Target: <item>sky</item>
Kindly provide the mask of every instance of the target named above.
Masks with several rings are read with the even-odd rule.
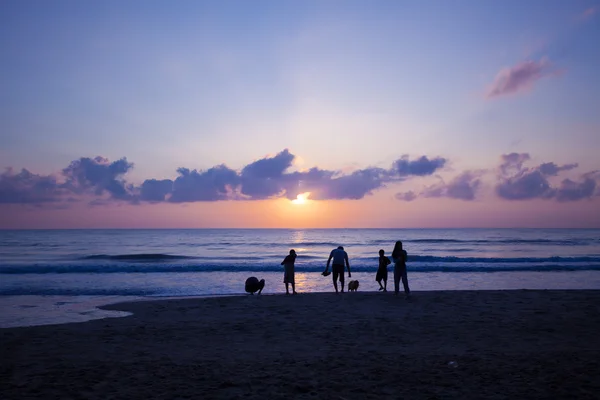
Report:
[[[462,1],[356,1],[312,0],[230,1],[55,1],[5,0],[0,7],[0,229],[107,228],[437,228],[498,227],[600,228],[600,0]]]

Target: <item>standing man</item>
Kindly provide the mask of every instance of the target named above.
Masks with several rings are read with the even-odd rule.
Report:
[[[333,283],[336,293],[338,293],[338,288],[337,283],[338,277],[341,284],[341,292],[344,293],[344,262],[347,267],[348,271],[348,277],[351,278],[351,274],[348,256],[343,247],[340,246],[336,249],[332,250],[328,259],[326,268],[323,274],[326,275],[328,271],[331,260],[333,259],[332,268]]]

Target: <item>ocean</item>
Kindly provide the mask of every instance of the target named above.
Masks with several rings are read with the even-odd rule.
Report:
[[[402,240],[408,253],[408,277],[412,291],[449,290],[556,289],[600,289],[600,229],[256,229],[220,229],[156,230],[0,230],[0,327],[83,321],[89,319],[126,315],[118,312],[99,310],[96,306],[126,300],[162,297],[244,295],[244,280],[251,275],[267,281],[263,294],[284,293],[282,260],[291,248],[297,252],[296,269],[296,288],[300,293],[332,291],[331,277],[320,276],[332,248],[342,245],[349,255],[353,279],[361,281],[359,291],[377,291],[375,277],[379,249],[383,249],[389,257],[396,240]]]

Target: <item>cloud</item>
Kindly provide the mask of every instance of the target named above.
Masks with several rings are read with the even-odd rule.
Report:
[[[590,19],[598,12],[599,8],[600,7],[594,6],[589,8],[588,8],[582,12],[579,16],[578,20],[583,21],[589,20]]]
[[[496,76],[493,82],[486,93],[486,98],[491,99],[502,96],[520,93],[531,90],[536,82],[545,77],[556,75],[556,71],[554,71],[550,62],[545,59],[538,61],[531,60],[524,61],[512,67],[501,70]]]
[[[414,200],[419,196],[412,191],[407,191],[409,192],[400,192],[395,194],[395,197],[397,200],[410,202]]]
[[[501,155],[501,163],[499,167],[503,174],[509,174],[513,170],[518,171],[522,170],[522,165],[527,161],[531,159],[528,153],[508,153],[510,154]]]
[[[318,200],[345,199],[352,199],[356,200],[361,199],[365,196],[371,194],[375,190],[385,186],[385,183],[389,181],[390,171],[379,168],[368,168],[355,171],[348,175],[336,176],[331,171],[322,171],[320,180],[302,179],[299,181],[304,183],[303,187],[307,190],[311,192],[311,199]]]
[[[563,171],[567,171],[578,167],[578,164],[576,163],[559,166],[552,162],[547,163],[543,163],[538,167],[540,171],[543,175],[550,176],[556,176],[559,172]]]
[[[562,181],[559,187],[556,191],[556,199],[561,202],[576,201],[593,197],[597,183],[594,179],[587,177],[581,182],[576,182],[569,179],[566,179]]]
[[[261,199],[284,196],[289,199],[295,199],[300,193],[311,192],[310,198],[314,200],[361,199],[395,180],[402,179],[412,176],[428,176],[444,166],[446,160],[438,157],[433,159],[423,156],[413,161],[406,155],[395,161],[390,169],[386,169],[374,167],[356,170],[348,174],[343,174],[339,171],[325,170],[315,167],[303,172],[286,172],[294,164],[295,156],[286,149],[273,157],[260,159],[243,168],[240,175],[241,185],[241,194],[250,199]]]
[[[50,175],[46,176],[34,174],[26,169],[22,169],[20,173],[14,173],[12,169],[8,168],[5,172],[0,175],[0,203],[7,204],[13,203],[30,204],[35,204],[48,203],[60,201],[64,191],[57,182],[56,178]]]
[[[134,204],[163,202],[178,203],[229,200],[257,200],[282,197],[294,200],[300,193],[311,192],[310,198],[314,200],[361,199],[388,184],[414,177],[430,175],[443,168],[447,161],[442,157],[430,158],[424,155],[412,161],[406,154],[394,162],[389,169],[374,167],[366,168],[347,173],[315,167],[302,171],[289,171],[296,157],[287,148],[273,156],[259,159],[243,167],[239,172],[223,164],[204,170],[177,169],[178,176],[174,179],[147,179],[137,186],[127,182],[124,177],[134,166],[124,158],[112,162],[103,157],[88,158],[84,157],[74,161],[61,171],[62,184],[51,176],[34,175],[25,169],[17,175],[10,170],[0,176],[0,203],[22,203],[69,202],[84,197],[93,205],[105,205],[115,201],[129,202]]]
[[[455,199],[469,201],[475,200],[478,191],[482,184],[481,177],[485,171],[465,171],[446,184],[442,179],[440,183],[425,187],[417,196],[413,191],[396,193],[395,198],[402,201],[414,201],[417,197],[434,198],[441,198],[443,197]]]
[[[426,156],[422,156],[416,160],[410,161],[408,156],[404,155],[398,160],[394,162],[394,167],[397,173],[401,176],[406,176],[410,175],[421,176],[431,175],[437,170],[441,168],[446,164],[447,160],[443,158],[439,157],[430,160]]]
[[[510,200],[522,200],[538,198],[552,198],[555,194],[548,181],[544,175],[538,170],[532,170],[532,171],[519,174],[515,176],[506,178],[499,183],[496,187],[496,192],[500,198]]]
[[[577,201],[593,197],[599,185],[600,171],[592,171],[582,175],[577,180],[569,179],[564,179],[559,183],[553,185],[550,179],[559,176],[562,172],[570,171],[578,167],[577,163],[559,165],[553,162],[546,162],[533,167],[528,167],[524,165],[532,159],[529,153],[508,153],[500,156],[500,162],[497,168],[497,174],[494,188],[496,195],[502,199],[514,201],[537,199],[552,199],[559,202]],[[408,191],[395,194],[396,199],[402,201],[413,201],[419,198],[449,198],[467,201],[475,200],[481,191],[483,186],[482,178],[489,170],[464,171],[447,183],[442,179],[437,183],[423,188],[420,192]]]
[[[598,178],[595,171],[582,175],[580,181],[574,181],[570,179],[564,179],[557,187],[552,185],[548,178],[557,176],[562,172],[574,169],[579,165],[575,163],[560,166],[552,162],[544,163],[530,169],[522,165],[531,158],[528,153],[513,153],[501,156],[498,181],[495,188],[497,195],[501,198],[508,200],[553,199],[561,202],[576,201],[593,197]]]
[[[233,190],[239,183],[239,177],[236,171],[229,168],[224,165],[220,165],[209,169],[205,171],[190,170],[186,168],[179,168],[177,171],[180,176],[176,178],[173,184],[173,191],[168,201],[177,203],[186,202],[209,201],[227,200]]]
[[[441,190],[444,197],[469,201],[475,199],[477,191],[481,185],[481,173],[476,172],[466,171],[454,179]]]
[[[72,162],[69,166],[61,171],[67,180],[65,187],[76,193],[82,193],[91,190],[96,195],[101,195],[107,192],[114,198],[123,200],[130,198],[129,188],[127,187],[125,182],[121,177],[133,168],[133,164],[126,161],[126,157],[111,163],[108,159],[99,156],[94,158],[81,158]]]
[[[173,192],[173,181],[169,179],[159,180],[154,179],[144,180],[140,188],[139,199],[143,201],[154,202],[161,202],[166,200],[167,196]]]
[[[260,159],[244,167],[241,172],[241,193],[254,199],[265,199],[280,194],[284,191],[284,172],[291,166],[294,159],[294,155],[290,153],[287,148],[273,157]]]

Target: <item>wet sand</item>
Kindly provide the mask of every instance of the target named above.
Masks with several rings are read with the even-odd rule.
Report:
[[[104,308],[132,312],[133,316],[69,324],[0,329],[0,399],[121,399],[125,398],[264,399],[296,398],[301,399],[500,399],[598,398],[600,391],[600,291],[522,291],[478,291],[418,292],[409,300],[386,293],[373,292],[300,294],[296,296],[272,295],[151,301],[110,305]]]

